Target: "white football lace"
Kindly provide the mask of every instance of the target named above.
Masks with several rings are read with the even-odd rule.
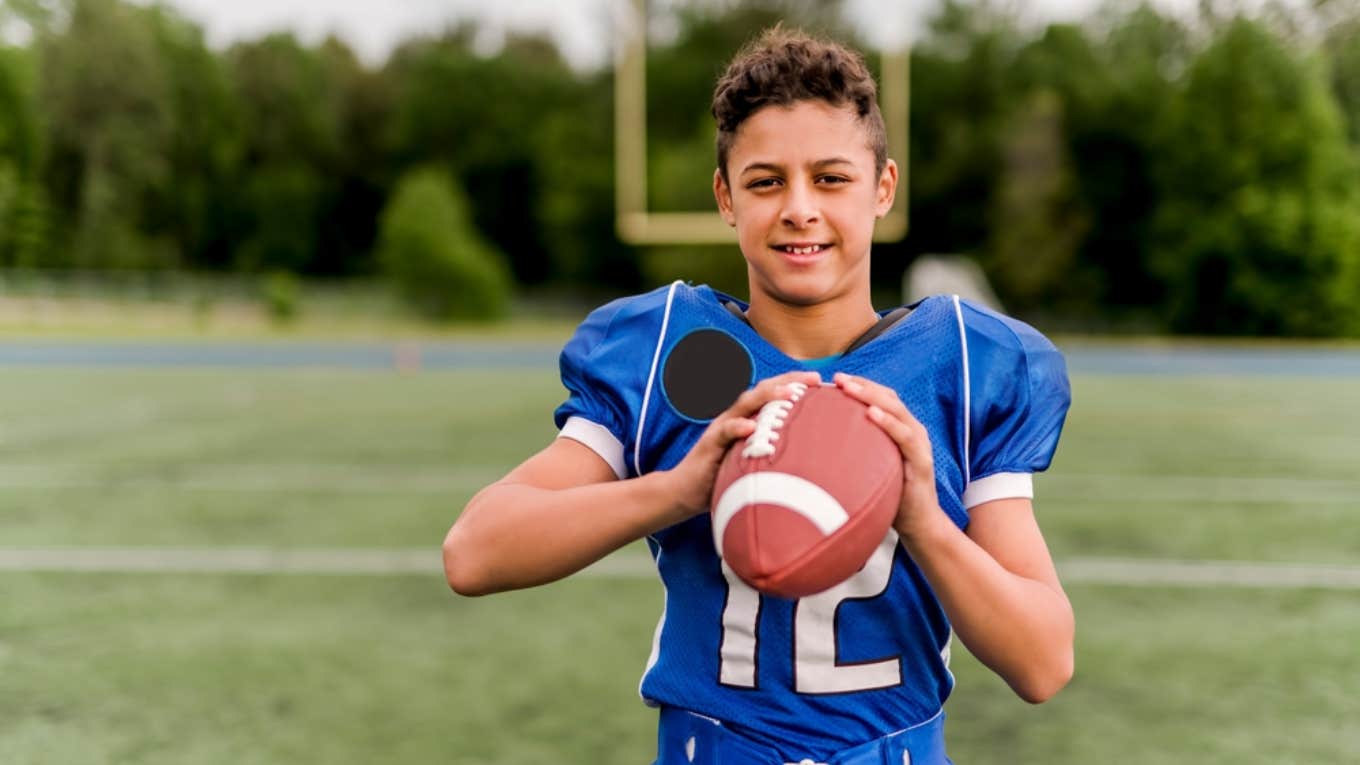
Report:
[[[788,413],[794,404],[808,390],[804,383],[789,383],[790,399],[772,401],[763,406],[756,416],[756,429],[748,439],[741,455],[746,458],[767,457],[774,453],[774,443],[779,437],[779,430],[784,424]]]

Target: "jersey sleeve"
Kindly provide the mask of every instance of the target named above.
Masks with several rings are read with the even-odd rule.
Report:
[[[559,437],[567,437],[585,444],[602,457],[621,479],[629,476],[627,453],[633,438],[631,431],[641,404],[646,364],[641,361],[640,336],[645,335],[649,318],[636,299],[625,298],[612,302],[593,311],[564,346],[559,358],[560,376],[569,397],[555,410],[554,420],[559,429]]]
[[[1070,404],[1070,389],[1064,357],[1044,335],[1023,322],[965,303],[963,311],[966,338],[969,397],[969,473],[963,501],[967,509],[995,499],[1018,497],[1033,498],[1032,474],[1047,469],[1053,458]]]

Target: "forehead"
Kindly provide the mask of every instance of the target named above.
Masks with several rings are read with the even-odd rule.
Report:
[[[750,163],[766,163],[793,165],[839,156],[858,164],[864,163],[872,170],[874,157],[868,132],[851,104],[837,107],[821,100],[807,100],[784,106],[767,106],[753,113],[737,128],[729,155],[729,168],[737,172]]]

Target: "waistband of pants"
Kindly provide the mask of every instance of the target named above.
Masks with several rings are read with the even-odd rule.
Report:
[[[658,731],[658,757],[655,765],[952,765],[945,752],[943,711],[926,721],[895,733],[837,752],[823,762],[810,759],[789,763],[775,749],[735,733],[715,719],[671,707],[661,707]]]

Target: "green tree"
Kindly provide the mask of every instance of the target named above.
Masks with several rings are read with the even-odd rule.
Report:
[[[1322,46],[1330,62],[1331,85],[1346,120],[1349,139],[1353,146],[1360,146],[1360,4],[1343,0],[1315,0],[1312,10],[1323,28]]]
[[[990,206],[1002,164],[1003,134],[1009,113],[1020,96],[1009,83],[1011,66],[1022,43],[1017,21],[991,2],[973,3],[945,0],[928,25],[926,37],[913,47],[911,56],[910,175],[907,189],[911,230],[904,249],[912,253],[981,252],[990,238]]]
[[[1099,275],[1098,301],[1089,315],[1159,307],[1165,298],[1151,261],[1153,219],[1158,202],[1158,186],[1151,172],[1167,133],[1163,127],[1178,87],[1176,78],[1193,56],[1187,30],[1177,21],[1142,3],[1113,19],[1107,32],[1094,45],[1101,98],[1086,100],[1096,107],[1072,112],[1071,147],[1083,208],[1090,214],[1090,225],[1079,256],[1084,267]]]
[[[336,187],[335,172],[342,154],[341,94],[322,55],[301,45],[291,34],[272,34],[260,40],[236,45],[226,53],[231,80],[241,113],[243,144],[233,221],[243,236],[233,256],[237,269],[254,272],[275,271],[320,271],[320,232],[327,223]]]
[[[1005,106],[1006,116],[999,126],[1000,160],[989,221],[990,238],[982,261],[1007,307],[1016,311],[1094,312],[1101,302],[1104,283],[1101,272],[1081,256],[1091,215],[1073,153],[1091,139],[1108,102],[1109,74],[1083,28],[1067,24],[1054,24],[1017,50],[1006,75],[1008,88],[1019,100]]]
[[[33,266],[42,259],[47,237],[45,206],[38,176],[41,158],[40,132],[37,124],[38,116],[34,99],[34,78],[28,55],[24,50],[0,46],[0,266]]]
[[[1356,23],[1342,35],[1336,35],[1330,48],[1333,62],[1333,86],[1344,112],[1346,118],[1349,138],[1353,145],[1360,145],[1360,23]]]
[[[26,51],[22,49],[0,46],[0,156],[10,163],[16,173],[31,174],[39,164],[39,133],[33,93],[34,78],[31,64]]]
[[[403,176],[381,217],[378,259],[383,271],[400,291],[422,314],[435,319],[468,318],[482,319],[500,317],[507,311],[511,282],[503,257],[487,243],[471,222],[467,200],[442,169],[424,166]]]
[[[1161,200],[1155,217],[1159,243],[1154,262],[1167,285],[1170,328],[1181,331],[1240,334],[1333,335],[1360,331],[1360,210],[1356,204],[1354,161],[1345,142],[1343,122],[1320,67],[1290,51],[1257,22],[1240,18],[1228,25],[1190,67],[1183,93],[1176,101],[1157,165]]]
[[[170,242],[144,233],[143,220],[147,196],[169,179],[169,163],[164,150],[173,129],[164,62],[158,57],[148,10],[112,0],[71,0],[66,24],[45,33],[40,40],[40,101],[45,120],[48,157],[45,167],[46,184],[57,218],[57,230],[70,232],[54,251],[63,254],[60,262],[89,267],[160,267],[178,264],[179,258]]]
[[[329,38],[320,47],[319,54],[327,71],[327,78],[339,94],[339,132],[341,149],[329,170],[331,185],[318,242],[319,251],[313,262],[315,271],[326,274],[347,275],[369,273],[376,269],[371,256],[377,237],[378,219],[395,174],[388,144],[390,127],[395,106],[394,85],[386,69],[371,69],[364,66],[349,47],[335,38]]]
[[[1002,169],[993,200],[992,235],[984,262],[1007,306],[1019,310],[1051,309],[1055,300],[1077,301],[1081,308],[1089,308],[1088,297],[1094,290],[1079,277],[1090,273],[1077,267],[1078,247],[1089,223],[1075,194],[1075,183],[1063,127],[1062,101],[1050,91],[1038,91],[1023,108],[1017,110],[1004,139]]]
[[[192,267],[221,269],[229,265],[238,237],[228,214],[236,191],[235,184],[243,150],[240,110],[222,60],[207,48],[201,28],[159,6],[153,6],[147,14],[156,53],[165,73],[165,103],[170,126],[160,150],[166,164],[165,181],[151,187],[145,201],[143,228],[153,234],[172,241],[182,263]]]
[[[1172,75],[1183,68],[1190,55],[1185,29],[1146,4],[1106,6],[1099,18],[1085,26],[1054,23],[1021,47],[1005,75],[1014,93],[1030,95],[1016,106],[1010,106],[1002,144],[1009,147],[998,194],[1026,201],[1034,212],[1044,209],[1039,200],[1015,187],[1011,147],[1025,139],[1014,131],[1025,132],[1036,95],[1049,93],[1061,114],[1060,155],[1070,160],[1061,200],[1050,199],[1066,212],[1050,207],[1050,214],[1085,220],[1075,239],[1069,226],[1059,225],[1051,231],[1052,243],[1033,242],[1036,254],[1051,253],[1069,243],[1077,249],[1060,274],[1051,271],[1047,285],[1022,295],[1011,294],[1003,273],[999,288],[1009,304],[1021,310],[1041,302],[1045,310],[1115,320],[1125,315],[1147,314],[1164,300],[1160,285],[1149,262],[1151,224],[1158,191],[1149,171],[1163,135],[1160,126],[1176,88]],[[1006,219],[993,218],[992,246],[1016,237]]]
[[[434,161],[450,168],[458,182],[469,191],[472,215],[477,227],[505,253],[518,283],[538,284],[553,276],[555,243],[547,238],[542,214],[546,189],[541,162],[545,148],[557,139],[546,131],[561,131],[564,123],[556,115],[582,121],[596,131],[609,122],[609,112],[589,112],[585,107],[599,100],[586,98],[580,79],[562,60],[551,43],[536,36],[510,36],[501,49],[489,57],[472,49],[473,28],[462,26],[434,40],[413,41],[394,53],[387,72],[397,90],[391,139],[397,164],[403,168]]]
[[[598,116],[610,114],[613,107],[612,78],[600,73],[585,79],[573,109],[563,108],[545,116],[539,128],[534,161],[542,186],[537,192],[537,216],[552,262],[552,272],[556,279],[579,288],[591,286],[613,291],[637,289],[641,282],[636,250],[620,242],[615,231],[615,194],[613,121]]]

